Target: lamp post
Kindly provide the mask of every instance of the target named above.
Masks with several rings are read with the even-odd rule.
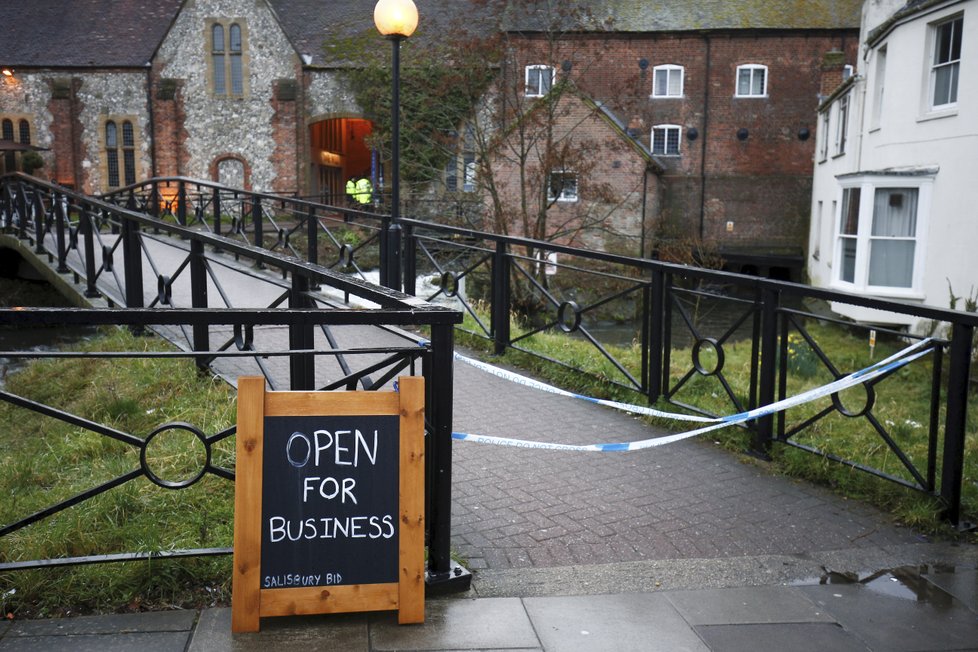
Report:
[[[400,249],[400,226],[396,223],[399,216],[399,96],[400,92],[399,67],[399,56],[400,42],[413,34],[418,22],[418,12],[413,0],[378,0],[374,10],[374,22],[380,34],[391,40],[392,44],[391,163],[391,219],[388,233],[382,233],[382,246],[386,250],[381,254],[386,256],[387,262],[381,283],[387,287],[400,290],[401,282],[399,253]]]

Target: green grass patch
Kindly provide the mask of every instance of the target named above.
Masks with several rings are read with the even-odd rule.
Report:
[[[169,491],[143,478],[137,478],[0,539],[0,559],[4,562],[142,551],[146,552],[232,546],[234,484],[209,473],[190,488]],[[163,423],[188,422],[209,436],[234,424],[235,416],[234,392],[223,381],[198,373],[194,363],[185,359],[113,359],[85,358],[37,360],[6,377],[6,391],[144,439]],[[4,595],[2,609],[19,617],[31,617],[225,603],[230,595],[230,557],[187,559],[163,559],[0,573],[0,595]],[[11,523],[140,467],[139,448],[84,428],[4,402],[0,404],[0,467],[8,471],[0,475],[0,523]],[[168,429],[154,438],[147,450],[148,465],[158,477],[176,482],[190,478],[201,468],[205,448],[190,432]],[[172,350],[156,337],[136,337],[124,329],[110,329],[75,348],[90,351]],[[234,437],[217,442],[212,451],[214,465],[234,469]]]

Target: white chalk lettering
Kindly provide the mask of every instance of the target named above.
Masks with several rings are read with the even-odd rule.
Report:
[[[396,533],[394,517],[390,514],[381,516],[377,515],[365,516],[308,518],[301,520],[292,520],[279,516],[269,517],[269,543],[278,543],[286,540],[291,541],[318,539],[392,539]]]
[[[314,464],[318,467],[321,463],[321,457],[325,459],[328,455],[327,450],[332,449],[332,463],[339,466],[359,466],[361,451],[372,466],[376,465],[378,442],[378,434],[376,429],[373,433],[373,442],[369,441],[360,430],[337,430],[333,432],[324,429],[314,431],[313,435],[314,441],[313,449],[314,455]]]
[[[290,437],[286,446],[286,453],[289,463],[294,467],[301,468],[308,462],[311,451],[311,446],[309,441],[303,433],[299,432],[294,432]],[[304,456],[294,457],[294,445],[299,440],[305,444],[305,452]],[[301,445],[297,448],[301,451]]]
[[[356,480],[353,478],[344,478],[338,479],[331,477],[322,478],[311,476],[304,478],[303,495],[303,503],[307,502],[310,493],[318,492],[314,485],[319,481],[318,493],[321,497],[327,500],[331,500],[339,496],[342,504],[346,504],[348,497],[352,504],[358,504],[357,500],[353,492],[356,486]]]

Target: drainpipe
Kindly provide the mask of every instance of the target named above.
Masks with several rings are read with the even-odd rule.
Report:
[[[147,107],[147,116],[150,140],[150,174],[151,178],[157,178],[157,162],[155,122],[153,107],[152,82],[152,64],[147,61],[146,68],[146,85]]]
[[[703,35],[706,47],[706,63],[704,95],[703,132],[701,138],[701,149],[700,176],[701,189],[699,223],[699,240],[703,240],[705,229],[705,213],[706,187],[705,164],[707,153],[706,141],[709,136],[709,131],[708,127],[710,106],[709,105],[710,95],[709,91],[711,80],[711,42],[708,34]]]

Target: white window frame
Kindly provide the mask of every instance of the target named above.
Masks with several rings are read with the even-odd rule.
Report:
[[[831,112],[830,108],[823,111],[820,118],[819,132],[819,139],[818,147],[819,163],[824,162],[828,159],[829,145],[830,139]]]
[[[682,126],[674,124],[659,124],[652,127],[650,143],[653,155],[658,156],[681,156],[682,150],[681,144],[682,138]],[[664,132],[664,151],[657,152],[655,148],[656,138],[656,131],[660,131]],[[676,152],[669,152],[669,133],[674,131],[676,134],[675,142],[676,146]]]
[[[863,175],[840,180],[840,186],[834,221],[832,258],[836,261],[832,274],[832,283],[834,287],[852,292],[882,296],[913,299],[923,299],[923,281],[932,187],[934,179],[932,175],[911,176]],[[918,191],[915,221],[915,233],[905,239],[914,241],[913,265],[910,287],[874,285],[869,283],[871,257],[873,241],[887,238],[872,235],[876,190],[894,190],[909,189]],[[845,196],[846,190],[860,189],[860,198],[858,207],[856,233],[851,235],[841,234],[843,215],[846,207]],[[842,279],[846,267],[843,246],[845,239],[853,241],[856,247],[851,281]]]
[[[679,65],[671,64],[664,64],[653,67],[652,86],[652,92],[651,97],[656,98],[680,98],[684,96],[684,67]],[[661,74],[666,76],[665,93],[658,93],[658,80]],[[678,88],[677,92],[670,92],[671,81],[674,75],[678,75]]]
[[[848,140],[849,126],[849,122],[851,115],[851,92],[847,92],[836,100],[836,110],[835,151],[835,156],[840,156],[845,154]]]
[[[962,60],[960,52],[963,44],[964,15],[960,13],[929,24],[928,34],[929,64],[927,91],[927,106],[930,111],[943,111],[956,108],[958,96],[961,90],[959,86],[960,76],[960,68]],[[939,61],[940,30],[950,24],[952,31],[952,40],[956,33],[959,47],[957,58],[950,58],[946,61]],[[939,73],[949,70],[954,82],[954,97],[945,102],[937,103],[937,78]],[[955,24],[959,25],[958,29],[953,28]],[[954,55],[949,53],[949,57]]]
[[[888,49],[885,44],[876,50],[875,55],[875,69],[873,83],[873,105],[870,124],[870,129],[874,130],[881,128],[883,105],[885,94],[886,68]]]
[[[736,70],[735,83],[735,97],[742,98],[764,98],[768,97],[768,85],[769,79],[768,70],[768,66],[761,64],[744,64],[738,66]],[[746,72],[750,71],[750,77],[749,92],[746,94],[740,94],[740,80],[742,71]],[[754,76],[757,71],[763,72],[763,82],[760,94],[752,92]]]
[[[556,79],[556,69],[552,66],[544,64],[534,64],[525,66],[525,97],[543,97],[552,89]],[[544,79],[544,71],[550,71],[550,85],[545,89],[541,87],[540,80]],[[531,85],[530,77],[532,72],[539,72],[536,85]]]
[[[547,196],[549,202],[571,203],[579,201],[579,179],[577,173],[569,171],[559,170],[555,170],[548,175],[547,182]],[[573,187],[568,187],[566,183],[561,183],[561,191],[559,196],[554,194],[552,179],[555,175],[559,175],[564,179],[573,179]]]

